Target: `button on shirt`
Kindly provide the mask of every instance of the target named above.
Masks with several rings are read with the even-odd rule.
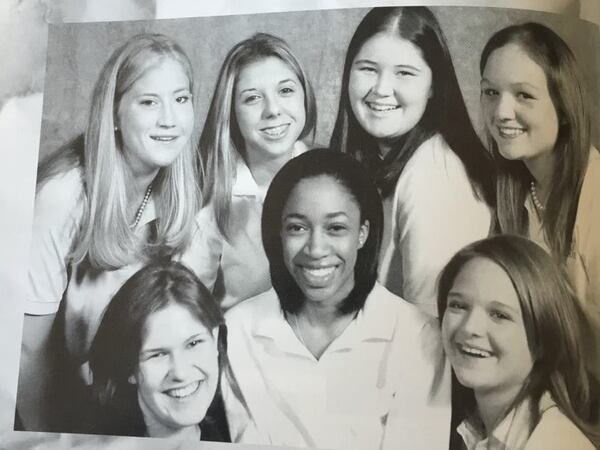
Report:
[[[241,301],[266,291],[271,288],[269,265],[262,243],[261,224],[262,211],[266,191],[260,189],[256,183],[249,168],[243,160],[239,157],[236,170],[236,178],[232,191],[229,227],[229,240],[224,239],[218,229],[212,203],[201,210],[196,219],[197,230],[191,246],[182,257],[182,261],[188,265],[209,289],[213,290],[223,309],[228,309]],[[299,140],[295,145],[292,155],[294,157],[306,151],[307,147]]]
[[[442,353],[438,325],[409,304],[376,284],[357,316],[317,360],[299,340],[285,318],[276,293],[273,289],[238,305],[226,314],[231,365],[249,409],[249,415],[225,383],[224,398],[232,438],[237,442],[326,448],[439,450],[448,448],[450,415],[449,370]]]

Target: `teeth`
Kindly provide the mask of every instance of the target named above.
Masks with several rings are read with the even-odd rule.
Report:
[[[152,139],[158,141],[165,142],[169,142],[177,138],[173,136],[152,136]]]
[[[399,106],[397,105],[389,105],[373,103],[367,102],[367,105],[372,109],[376,111],[383,112],[385,112],[395,110],[399,108]]]
[[[187,397],[191,395],[196,392],[200,385],[201,381],[197,381],[184,387],[166,390],[165,393],[171,397],[180,399],[181,398]]]
[[[272,137],[278,137],[282,135],[285,131],[289,125],[288,124],[284,124],[279,126],[273,127],[264,128],[262,131],[266,134]]]
[[[491,357],[493,353],[483,350],[464,345],[460,345],[460,349],[465,353],[469,355],[484,358]]]
[[[310,268],[304,267],[303,270],[306,274],[312,277],[319,278],[323,278],[328,276],[333,273],[335,267],[314,268]]]
[[[504,127],[498,127],[499,132],[501,136],[510,138],[519,136],[525,132],[526,131],[522,128]]]

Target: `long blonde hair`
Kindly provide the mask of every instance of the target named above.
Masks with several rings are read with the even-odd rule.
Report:
[[[275,57],[286,63],[298,78],[304,91],[305,99],[306,121],[299,138],[302,139],[314,132],[316,124],[316,103],[312,87],[304,70],[284,39],[264,33],[257,33],[250,38],[237,43],[229,52],[220,70],[219,76],[200,141],[200,150],[206,173],[206,177],[203,192],[206,202],[212,202],[218,227],[223,236],[227,236],[232,191],[238,158],[243,157],[244,141],[238,128],[233,102],[235,84],[242,69],[251,63],[271,57]]]
[[[38,191],[46,180],[73,167],[81,167],[84,192],[84,211],[81,226],[70,257],[76,263],[86,259],[92,268],[105,270],[119,268],[144,255],[149,257],[158,253],[173,253],[183,250],[189,242],[195,216],[201,204],[199,181],[201,166],[197,156],[197,130],[193,132],[190,142],[171,165],[160,169],[153,183],[153,192],[157,213],[155,230],[150,240],[142,241],[130,227],[127,214],[127,193],[130,170],[124,158],[122,146],[115,131],[115,119],[121,98],[147,70],[167,57],[180,63],[189,80],[190,92],[194,92],[192,67],[189,59],[180,46],[168,37],[158,34],[141,34],[133,37],[115,51],[104,66],[93,91],[91,108],[82,151],[76,145],[66,146],[40,163],[38,179]]]

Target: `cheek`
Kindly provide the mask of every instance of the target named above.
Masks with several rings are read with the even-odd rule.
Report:
[[[368,90],[367,85],[368,80],[358,74],[357,75],[353,71],[350,75],[348,87],[348,96],[352,107],[361,100],[364,95]]]
[[[257,122],[260,115],[256,112],[257,106],[251,107],[244,105],[235,108],[235,114],[238,127],[240,132],[242,136],[247,137],[251,132],[254,126]]]

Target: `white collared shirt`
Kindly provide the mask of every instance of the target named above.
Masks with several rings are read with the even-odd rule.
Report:
[[[270,274],[268,261],[262,245],[261,220],[263,205],[266,191],[261,191],[243,159],[238,157],[235,180],[232,191],[229,226],[229,240],[224,239],[218,229],[212,204],[205,206],[196,217],[197,229],[191,245],[182,258],[183,262],[189,266],[209,289],[213,290],[223,309],[228,309],[241,301],[266,291],[271,288]],[[295,157],[307,150],[306,144],[297,140],[291,157]]]
[[[251,419],[224,382],[224,398],[232,439],[237,442],[323,448],[440,450],[448,447],[450,414],[449,372],[443,356],[437,323],[428,319],[414,307],[376,284],[357,316],[317,360],[299,340],[285,318],[277,296],[273,289],[238,305],[226,314],[229,343],[228,352],[233,371],[250,410]]]
[[[61,301],[65,300],[65,333],[67,349],[72,356],[81,363],[86,360],[88,351],[101,319],[104,310],[114,295],[126,280],[143,266],[145,260],[137,261],[115,270],[92,270],[85,263],[71,264],[68,257],[73,248],[81,224],[83,213],[84,196],[82,175],[80,168],[74,168],[65,173],[47,181],[36,195],[30,255],[30,262],[25,309],[25,314],[40,315],[53,314],[57,312]],[[151,223],[156,219],[155,199],[151,196],[144,210],[135,233],[141,235],[149,232]]]

